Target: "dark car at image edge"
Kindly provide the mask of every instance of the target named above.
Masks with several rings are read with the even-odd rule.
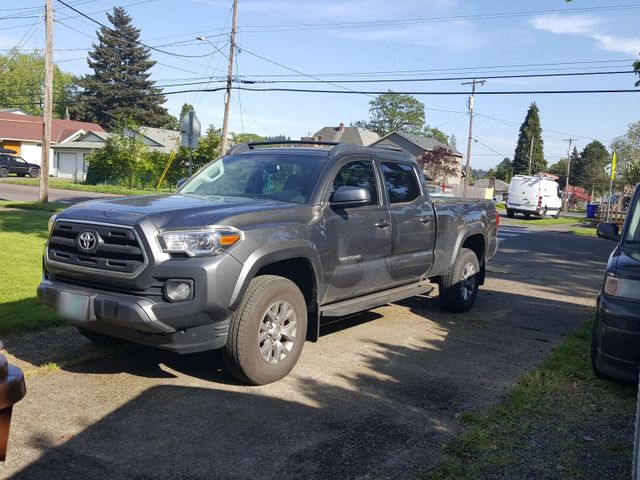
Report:
[[[11,174],[14,174],[21,177],[28,176],[36,179],[40,174],[40,167],[39,165],[27,162],[21,157],[16,155],[17,152],[13,150],[0,148],[0,177],[6,177]]]
[[[638,366],[640,362],[640,183],[636,188],[621,232],[615,223],[603,223],[598,226],[598,237],[618,242],[608,261],[604,283],[597,302],[597,311],[592,334],[591,356],[593,369],[597,376],[604,378],[612,378],[632,382],[638,382]]]

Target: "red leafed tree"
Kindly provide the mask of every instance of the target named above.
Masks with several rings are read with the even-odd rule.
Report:
[[[459,167],[458,160],[453,155],[452,151],[442,146],[438,146],[433,149],[425,151],[417,160],[418,164],[429,177],[436,181],[442,182],[446,181],[447,177],[457,176]]]
[[[569,203],[574,206],[579,202],[587,202],[591,200],[591,197],[584,188],[575,186],[568,186],[565,190],[565,195],[568,195]]]

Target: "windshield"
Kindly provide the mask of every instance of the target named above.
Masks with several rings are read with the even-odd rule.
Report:
[[[640,196],[636,196],[636,200],[633,206],[629,210],[628,216],[630,215],[628,227],[624,239],[625,242],[634,242],[632,243],[640,242]]]
[[[214,162],[198,173],[181,189],[180,193],[204,196],[233,196],[251,198],[263,198],[301,204],[308,202],[327,157],[318,155],[292,154],[261,154],[246,154],[224,157]]]

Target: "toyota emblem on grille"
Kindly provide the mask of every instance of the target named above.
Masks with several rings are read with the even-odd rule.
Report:
[[[89,231],[85,231],[80,234],[78,238],[78,245],[81,250],[88,252],[94,251],[98,244],[98,240],[95,234]]]

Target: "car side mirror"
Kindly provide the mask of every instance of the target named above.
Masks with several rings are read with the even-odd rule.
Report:
[[[615,241],[619,241],[620,237],[617,224],[612,223],[599,223],[597,230],[597,237],[605,239]]]
[[[180,188],[190,179],[186,178],[181,178],[183,179],[178,180],[176,184],[176,190],[180,190]]]
[[[336,189],[331,196],[329,202],[332,207],[345,208],[364,206],[370,203],[371,199],[370,193],[368,189],[362,187],[348,186],[343,185]]]

